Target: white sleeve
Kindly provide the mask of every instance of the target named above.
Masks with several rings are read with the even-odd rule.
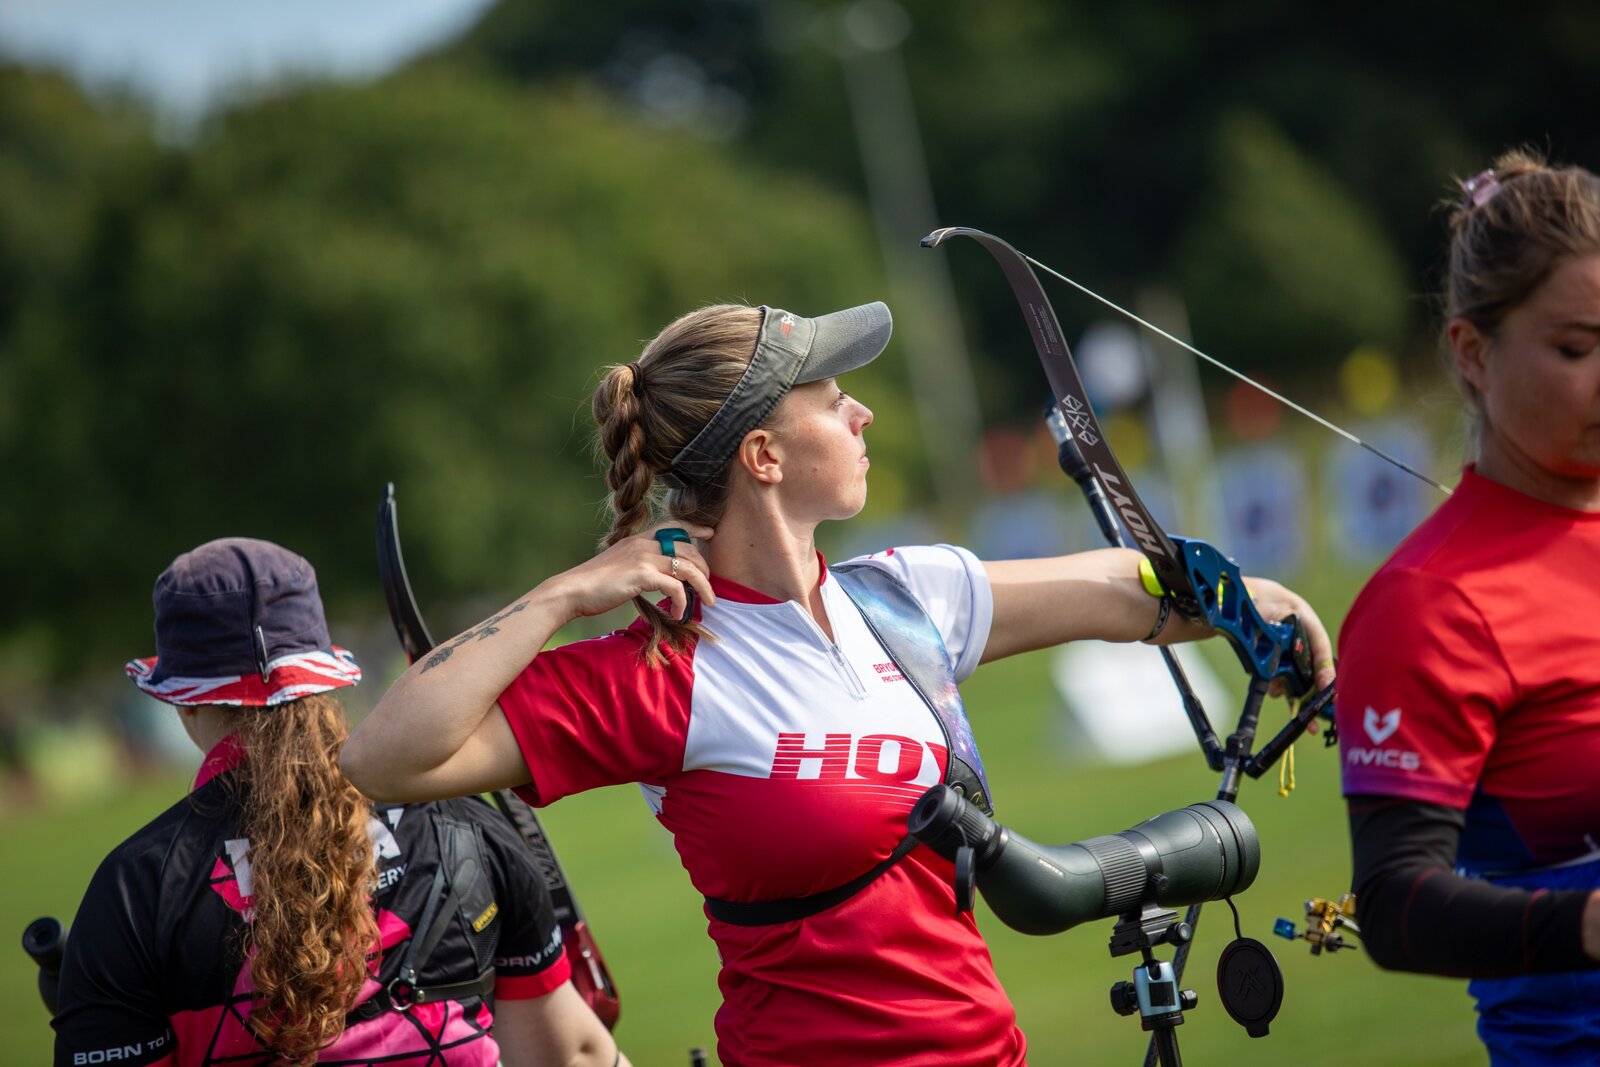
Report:
[[[900,579],[918,599],[940,633],[952,662],[953,672],[958,683],[971,675],[978,665],[987,642],[993,618],[993,597],[987,574],[978,558],[965,548],[944,544],[900,547],[846,561],[878,567]]]

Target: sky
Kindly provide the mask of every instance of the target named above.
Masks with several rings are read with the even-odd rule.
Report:
[[[465,28],[492,0],[0,0],[0,53],[31,63],[61,67],[88,85],[131,85],[173,120],[193,119],[240,88],[258,87],[284,74],[323,73],[352,78],[379,74],[421,50]]]

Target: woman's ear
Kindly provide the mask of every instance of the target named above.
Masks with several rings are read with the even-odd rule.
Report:
[[[1489,338],[1472,323],[1466,319],[1458,316],[1449,320],[1445,330],[1450,344],[1454,364],[1461,377],[1480,395],[1485,391],[1486,385]]]
[[[758,428],[746,434],[739,446],[736,456],[739,463],[759,484],[778,484],[782,479],[781,459],[778,438],[769,428]]]

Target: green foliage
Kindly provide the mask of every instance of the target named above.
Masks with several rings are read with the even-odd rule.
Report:
[[[1255,2],[1204,8],[1147,0],[1115,4],[998,0],[976,15],[970,3],[900,3],[908,32],[895,49],[867,61],[905,64],[942,222],[983,227],[1115,298],[1152,281],[1184,280],[1199,342],[1240,364],[1294,368],[1320,386],[1353,342],[1425,344],[1434,327],[1427,302],[1409,296],[1432,289],[1443,233],[1429,207],[1450,192],[1449,176],[1473,173],[1505,145],[1530,141],[1565,159],[1594,165],[1600,143],[1582,100],[1600,70],[1600,53],[1575,45],[1600,31],[1600,8],[1573,0],[1518,11],[1517,34],[1444,2],[1341,8]],[[760,5],[721,0],[586,9],[579,18],[559,19],[548,0],[500,0],[447,56],[471,57],[519,81],[538,85],[580,73],[659,118],[672,116],[651,74],[667,63],[704,98],[726,88],[744,101],[746,117],[736,142],[843,189],[863,186],[838,55],[852,47],[850,25],[869,16],[896,23],[889,0]],[[1014,304],[987,264],[976,256],[951,258],[983,352],[1009,352],[1019,341]],[[1033,418],[1039,384],[1027,361],[978,355],[986,409],[1002,417]],[[1070,336],[1099,310],[1067,293],[1057,302]],[[1235,151],[1248,153],[1248,194],[1237,183]]]
[[[50,505],[11,510],[0,549],[16,621],[48,616],[59,626],[50,657],[58,670],[147,647],[149,582],[172,556],[210,537],[244,533],[281,540],[315,561],[333,614],[379,604],[372,576],[372,519],[384,481],[399,483],[410,559],[420,587],[452,594],[525,587],[588,553],[605,491],[589,453],[588,399],[602,363],[627,361],[664,322],[701,303],[745,299],[819,312],[881,296],[865,220],[848,201],[685,136],[651,129],[584,91],[528,93],[451,70],[427,69],[372,87],[313,86],[220,116],[192,148],[175,152],[78,209],[90,215],[84,247],[31,309],[41,320],[11,335],[14,409],[0,463],[24,471],[23,499]],[[896,391],[872,388],[898,373],[890,360],[863,374],[863,388],[901,427]],[[903,464],[911,447],[907,430],[879,439]]]
[[[1408,288],[1405,269],[1372,218],[1328,173],[1298,151],[1271,123],[1256,115],[1239,114],[1221,124],[1211,167],[1212,183],[1179,247],[1177,270],[1192,307],[1193,328],[1211,350],[1233,354],[1235,365],[1281,374],[1299,362],[1328,365],[1362,342],[1394,347],[1405,340]],[[1238,315],[1240,293],[1249,294],[1246,315]]]

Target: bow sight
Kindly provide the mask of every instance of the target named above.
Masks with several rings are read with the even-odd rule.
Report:
[[[1027,258],[1006,242],[979,230],[955,226],[934,231],[920,242],[931,249],[958,235],[973,239],[989,252],[1005,274],[1018,301],[1052,393],[1046,417],[1057,443],[1060,466],[1081,488],[1108,543],[1141,550],[1175,611],[1215,630],[1229,642],[1251,682],[1235,731],[1222,743],[1174,655],[1166,647],[1161,650],[1209,768],[1223,775],[1216,798],[1232,807],[1243,776],[1260,777],[1320,715],[1332,722],[1333,686],[1313,694],[1315,672],[1304,628],[1296,618],[1268,622],[1256,609],[1236,564],[1206,542],[1168,536],[1145,506],[1105,438],[1050,303]],[[1113,990],[1113,1005],[1121,1014],[1139,1010],[1146,1029],[1155,1030],[1145,1061],[1148,1067],[1158,1060],[1172,1067],[1180,1061],[1172,1030],[1192,1001],[1177,990],[1202,902],[1226,895],[1192,897],[1183,923],[1169,923],[1163,915],[1124,914],[1112,939],[1112,956],[1139,950],[1144,958],[1133,981]],[[1253,1036],[1263,1036],[1281,1000],[1281,976],[1264,945],[1241,936],[1223,954],[1219,967],[1219,991],[1230,1014]],[[1290,720],[1257,752],[1253,752],[1262,703],[1274,681],[1301,702]],[[1159,942],[1178,945],[1171,967],[1153,958],[1150,949]],[[1254,989],[1251,996],[1230,995],[1230,990]]]

